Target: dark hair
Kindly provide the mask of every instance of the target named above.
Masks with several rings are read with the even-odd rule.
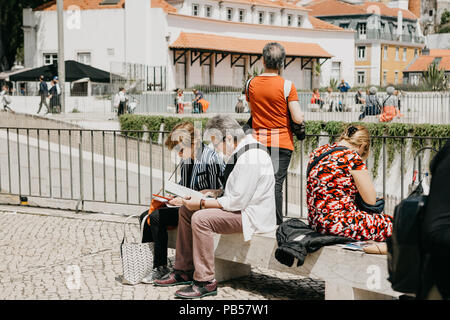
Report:
[[[270,42],[272,43],[267,43],[263,49],[263,60],[265,65],[268,69],[272,69],[281,70],[284,64],[286,53],[284,48],[281,44],[274,42]]]

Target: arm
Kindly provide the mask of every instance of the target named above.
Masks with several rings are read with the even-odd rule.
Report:
[[[304,121],[304,113],[301,111],[299,101],[291,101],[287,104],[289,105],[289,110],[291,114],[292,119],[295,123],[300,124]]]
[[[374,205],[376,202],[376,193],[375,188],[368,170],[350,170],[351,175],[352,175],[359,193],[364,201],[365,202],[370,205]]]

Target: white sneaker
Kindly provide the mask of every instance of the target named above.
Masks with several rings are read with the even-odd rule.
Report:
[[[170,273],[170,269],[166,266],[159,266],[161,267],[154,268],[150,273],[150,274],[145,277],[141,280],[141,283],[150,284],[154,282],[152,281],[156,279],[160,279],[163,277],[167,274]]]

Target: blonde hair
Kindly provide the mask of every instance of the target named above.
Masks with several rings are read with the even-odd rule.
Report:
[[[170,133],[165,142],[166,147],[170,150],[173,150],[180,142],[184,146],[190,146],[194,141],[195,134],[194,133],[194,127],[192,123],[186,121],[176,125]]]
[[[363,147],[364,152],[360,156],[365,160],[368,158],[370,149],[370,134],[368,130],[365,126],[359,125],[349,125],[344,131],[339,138],[339,141],[345,141],[354,146],[359,148]]]

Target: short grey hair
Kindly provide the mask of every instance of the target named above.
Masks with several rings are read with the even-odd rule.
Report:
[[[373,86],[371,88],[370,86],[369,93],[373,95],[377,93],[377,88]]]
[[[392,86],[388,86],[386,89],[386,93],[391,95],[394,94],[395,88]]]
[[[272,69],[281,70],[284,64],[284,62],[286,57],[286,53],[284,48],[281,44],[274,42],[270,42],[272,43],[267,43],[263,49],[263,54],[262,52],[264,64],[267,68]]]
[[[233,136],[236,142],[237,141],[241,140],[245,135],[244,131],[237,121],[229,115],[217,115],[212,118],[207,122],[205,130],[205,136],[209,137],[214,136],[218,138],[224,138],[227,134]]]

